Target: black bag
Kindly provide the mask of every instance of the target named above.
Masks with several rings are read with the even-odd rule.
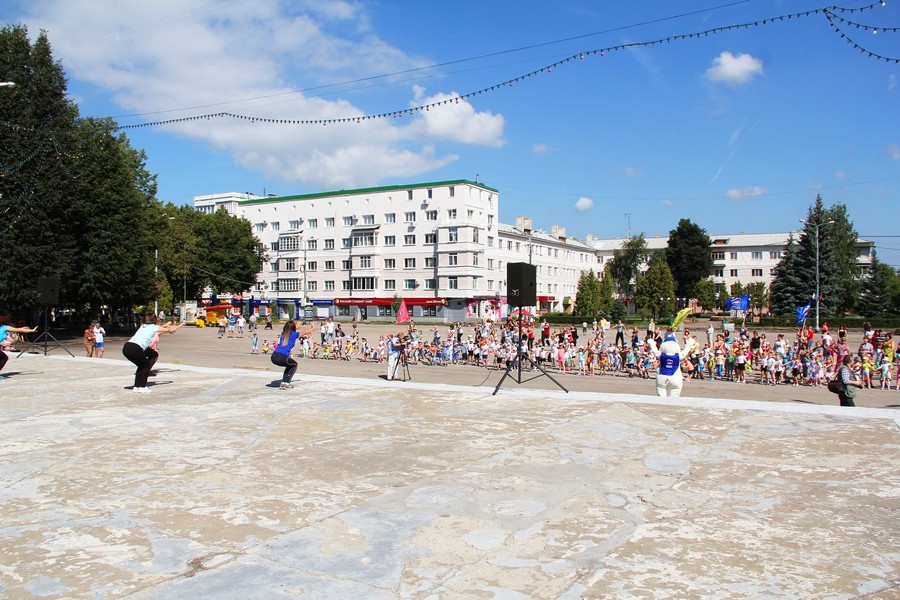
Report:
[[[836,394],[842,394],[846,392],[846,386],[840,378],[840,374],[834,379],[828,382],[828,390]]]

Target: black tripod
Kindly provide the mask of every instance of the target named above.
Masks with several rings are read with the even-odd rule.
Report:
[[[523,336],[522,333],[522,306],[517,307],[519,317],[518,332],[518,340],[516,344],[516,354],[514,362],[507,362],[507,368],[496,387],[492,395],[496,395],[505,380],[510,374],[515,364],[517,368],[517,375],[516,382],[521,385],[523,383],[522,376],[522,361],[526,360],[544,376],[548,377],[552,381],[565,392],[568,393],[567,389],[555,379],[530,357],[527,352],[523,352],[522,347]],[[528,380],[534,379],[541,376],[537,375]]]
[[[66,348],[53,336],[49,332],[49,305],[45,305],[44,323],[43,332],[22,351],[16,356],[20,357],[25,353],[29,351],[43,339],[43,353],[45,357],[48,353],[48,340],[52,340],[56,347],[61,348],[74,358],[74,355]]]
[[[397,380],[398,371],[402,378],[402,381],[412,380],[410,374],[407,356],[407,351],[405,345],[400,352],[397,363],[395,365],[393,371],[390,375],[392,380]]]

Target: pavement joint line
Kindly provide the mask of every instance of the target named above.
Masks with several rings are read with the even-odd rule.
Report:
[[[860,419],[892,419],[900,429],[900,411],[888,408],[850,407],[830,405],[778,403],[764,401],[693,397],[689,396],[673,397],[648,396],[622,393],[545,390],[506,387],[499,390],[498,395],[508,396],[515,395],[541,399],[572,399],[584,402],[598,402],[665,406],[700,409],[751,410],[774,413],[805,414],[815,414]],[[411,379],[404,382],[396,382],[380,379],[366,379],[355,377],[336,377],[298,373],[297,383],[313,382],[394,389],[399,387],[429,391],[445,391],[462,392],[490,397],[491,393],[487,387],[417,382]],[[234,368],[196,366],[183,363],[157,363],[156,369],[162,368],[208,374],[253,377],[261,379],[279,378],[276,370],[256,371],[242,369],[236,372]],[[93,358],[32,354],[26,354],[29,360],[42,359],[75,361],[87,363],[98,367],[103,366],[121,368],[134,366],[126,360],[115,358],[97,359]],[[655,385],[654,380],[649,380],[647,385]]]

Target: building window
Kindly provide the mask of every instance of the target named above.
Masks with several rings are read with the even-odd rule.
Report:
[[[732,277],[738,277],[738,270],[736,269],[731,269],[729,272],[729,276]]]
[[[438,211],[436,210],[429,210],[425,212],[426,220],[429,221],[436,221],[438,217]]]
[[[299,240],[296,236],[289,237],[279,237],[280,247],[283,252],[284,251],[296,250],[299,246]]]
[[[360,258],[360,268],[371,268],[372,266],[372,257],[370,256],[363,256],[361,257]]]
[[[711,255],[712,260],[724,260],[724,252],[712,252]]]
[[[312,292],[316,292],[317,290],[317,281],[313,280],[308,280],[306,284],[307,288],[307,291]]]
[[[270,272],[278,272],[278,263],[277,261],[274,261],[270,262]]]
[[[431,189],[427,189],[427,197],[428,199],[432,199],[433,195],[433,190]]]
[[[777,251],[770,251],[770,259],[776,259],[776,260],[781,258],[781,252]]]
[[[515,244],[515,250],[517,253],[520,252],[520,244],[521,243],[517,242]]]
[[[416,213],[414,212],[405,212],[404,217],[404,222],[411,223],[416,221]]]
[[[255,226],[256,231],[259,232],[263,232],[265,229],[265,223],[256,223]]]
[[[449,186],[449,197],[451,198],[455,197],[455,190],[454,186]]]
[[[407,192],[408,196],[408,200],[413,200],[413,190],[408,190]]]
[[[450,276],[452,277],[448,277],[448,289],[450,289],[454,290],[458,289],[458,278],[454,276]]]
[[[490,258],[488,258],[488,269],[493,269],[494,267],[494,259]]]
[[[317,271],[317,262],[315,261],[309,261],[307,264],[307,271]]]
[[[395,246],[396,242],[396,237],[393,235],[386,235],[384,238],[384,245],[387,246]]]
[[[337,316],[345,316],[349,317],[350,315],[350,306],[338,306],[337,309]]]
[[[352,279],[353,290],[375,290],[375,277],[356,277]]]
[[[334,227],[335,225],[335,221],[333,217],[326,217],[325,220],[325,227]]]
[[[494,280],[489,280],[491,279],[487,280],[487,289],[490,290],[494,289]]]
[[[457,211],[454,207],[454,209],[448,209],[448,219],[451,220],[455,220],[457,217]]]
[[[271,284],[270,291],[274,292],[278,292],[279,290],[278,284],[278,280],[276,280],[271,282]]]
[[[324,270],[329,271],[333,271],[335,267],[335,261],[333,260],[326,260],[324,263]]]
[[[335,289],[335,281],[331,280],[324,282],[324,290],[327,291],[334,291]]]
[[[471,240],[475,243],[479,243],[480,239],[480,234],[479,236],[480,229],[474,227],[473,232],[473,240]]]
[[[352,216],[345,216],[342,221],[344,226],[353,226],[356,219]]]
[[[374,215],[368,214],[370,215],[363,215],[363,220],[362,218],[363,225],[374,225],[375,221]]]
[[[475,266],[479,266],[479,255],[475,252],[472,256],[472,265]]]
[[[414,269],[416,266],[416,259],[414,258],[405,258],[404,261],[404,268],[409,269]]]
[[[425,257],[424,261],[426,262],[424,263],[426,268],[433,268],[435,265],[435,261],[434,257]]]
[[[351,248],[352,243],[352,239],[348,237],[349,238],[342,238],[342,248]]]
[[[341,285],[342,283],[342,288],[341,286],[342,291],[351,291],[351,281],[349,280],[342,280]]]
[[[763,269],[752,269],[751,274],[754,277],[762,277],[763,275]]]
[[[342,270],[347,271],[351,269],[352,268],[352,264],[350,259],[344,259],[346,260],[342,260]]]
[[[487,245],[488,247],[493,248],[494,246],[494,237],[492,236],[488,236],[487,239]]]
[[[425,234],[425,243],[426,245],[430,244],[434,244],[437,243],[437,234],[433,233],[427,233],[429,234]]]
[[[396,260],[392,258],[387,258],[389,259],[384,259],[384,268],[387,269],[395,269],[396,267]]]
[[[369,246],[374,246],[376,241],[374,233],[370,232],[360,233],[353,236],[352,241],[354,247]]]
[[[279,291],[290,292],[299,290],[299,279],[279,279]]]
[[[312,228],[317,228],[317,220],[316,218],[312,218],[307,220],[307,227]]]
[[[433,290],[437,289],[436,280],[437,279],[425,279],[424,284],[425,289],[428,290]]]
[[[407,290],[412,290],[416,289],[417,285],[417,283],[415,279],[405,279],[404,282],[404,289]]]
[[[406,234],[408,235],[404,235],[404,245],[410,246],[411,245],[415,245],[415,235],[413,234]]]
[[[377,316],[382,317],[389,317],[393,316],[393,310],[391,306],[383,306],[379,305],[381,306],[377,306]],[[395,289],[394,287],[389,289]],[[384,288],[387,289],[389,288]]]
[[[395,213],[386,213],[384,216],[385,219],[385,223],[395,223],[396,221],[396,217]]]
[[[332,239],[325,239],[324,242],[324,249],[327,250],[333,250],[335,247],[335,241],[332,237]]]
[[[307,249],[310,250],[316,250],[317,248],[317,240],[313,239],[309,239],[308,241],[307,239]]]
[[[714,277],[720,278],[724,277],[724,269],[715,269],[714,272]]]
[[[736,252],[730,252],[730,259],[733,260],[737,260],[738,258],[738,253]]]
[[[452,227],[448,229],[448,237],[449,235],[448,242],[459,242],[459,232],[457,227]]]
[[[451,266],[457,266],[458,264],[458,254],[456,253],[452,253],[448,254],[448,265]]]
[[[389,290],[396,290],[397,288],[397,280],[395,279],[385,279],[384,282],[384,289]]]
[[[752,253],[752,259],[755,260],[761,260],[764,254],[760,251],[755,251],[753,252]]]
[[[274,252],[278,252],[279,250],[279,243],[278,241],[274,241],[270,243],[270,250]]]
[[[290,220],[289,223],[289,229],[291,230],[295,230],[300,228],[300,220]]]
[[[280,229],[280,222],[272,222],[271,225],[271,229],[274,231],[279,231]]]

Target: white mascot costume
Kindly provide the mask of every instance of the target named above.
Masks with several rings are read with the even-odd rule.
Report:
[[[651,348],[654,354],[660,360],[656,382],[658,396],[680,396],[683,383],[681,368],[681,349],[673,332],[669,331],[659,349],[656,349],[655,345],[651,343]]]

